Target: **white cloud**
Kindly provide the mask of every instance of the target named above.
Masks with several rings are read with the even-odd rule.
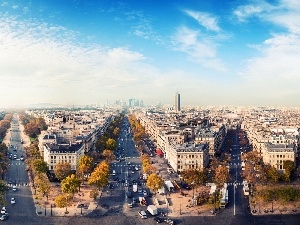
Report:
[[[272,96],[273,100],[277,99],[279,103],[283,98],[286,103],[291,103],[295,104],[296,98],[300,93],[298,86],[300,82],[300,68],[299,64],[300,52],[300,36],[292,34],[284,34],[278,35],[278,34],[265,41],[261,47],[262,51],[262,56],[253,58],[248,60],[246,69],[240,75],[246,80],[246,87],[243,89],[250,91],[249,95],[260,95],[266,98]],[[252,94],[249,88],[250,86],[252,89]]]
[[[194,62],[201,64],[205,67],[220,71],[227,71],[224,65],[217,57],[216,49],[216,45],[210,39],[210,38],[200,33],[200,31],[193,30],[186,27],[180,27],[172,38],[173,40],[174,50],[182,52],[188,55],[189,59]]]
[[[202,12],[198,12],[190,10],[186,10],[185,12],[190,16],[196,20],[200,25],[204,27],[208,30],[210,30],[218,32],[221,30],[217,23],[217,18],[214,17],[207,13]]]
[[[255,1],[251,4],[241,6],[236,9],[233,13],[237,17],[239,21],[244,22],[251,17],[257,17],[266,22],[267,21],[285,28],[290,32],[295,33],[300,33],[300,1],[294,0],[281,0],[275,5],[270,4],[264,1]]]
[[[110,98],[127,98],[132,96],[133,86],[138,91],[144,91],[153,89],[152,82],[153,74],[160,74],[157,70],[144,62],[146,58],[142,53],[132,51],[125,47],[112,48],[93,45],[76,44],[74,37],[77,34],[60,26],[51,26],[47,24],[34,21],[18,21],[17,18],[0,15],[0,26],[2,29],[0,35],[0,79],[5,83],[4,87],[0,89],[0,94],[10,93],[13,89],[13,96],[6,100],[2,99],[2,103],[17,102],[22,98],[21,102],[25,103],[50,101],[51,102],[59,102],[64,101],[70,103],[75,101],[80,102],[86,102]]]

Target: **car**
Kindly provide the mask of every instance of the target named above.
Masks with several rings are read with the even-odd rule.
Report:
[[[174,220],[168,219],[170,218],[168,218],[164,220],[164,222],[170,225],[174,225],[175,224]]]
[[[1,210],[1,214],[5,214],[6,212],[6,207],[3,206]]]
[[[0,218],[1,222],[2,221],[6,220],[9,216],[9,214],[7,213],[3,213]]]
[[[139,214],[141,218],[146,219],[147,219],[147,215],[145,211],[139,211],[138,214]]]
[[[129,208],[132,208],[133,207],[133,203],[128,203]]]
[[[16,202],[14,197],[12,197],[11,200],[11,204],[15,204]]]
[[[15,186],[13,186],[12,190],[15,191],[17,191],[17,187]]]
[[[148,195],[147,191],[145,190],[143,190],[143,193],[145,197]]]
[[[132,198],[132,203],[137,203],[137,199],[136,198]]]
[[[158,217],[154,217],[154,221],[157,223],[161,223],[162,221],[162,219]]]

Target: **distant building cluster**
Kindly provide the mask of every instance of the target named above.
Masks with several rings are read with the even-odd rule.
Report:
[[[180,115],[176,112],[159,110],[156,111],[152,110],[150,111],[144,110],[142,111],[135,111],[134,114],[151,138],[156,141],[158,153],[163,155],[163,156],[175,171],[179,172],[188,169],[202,169],[208,166],[209,162],[209,158],[220,152],[227,134],[228,129],[232,123],[227,117],[222,117],[217,114],[213,116],[206,113],[202,113],[198,111],[190,112],[181,111]]]
[[[72,170],[76,170],[79,158],[87,152],[94,150],[96,142],[106,130],[111,120],[117,115],[118,111],[105,109],[106,110],[82,110],[78,111],[52,110],[38,110],[26,111],[27,114],[37,117],[43,117],[48,127],[47,131],[42,131],[41,135],[39,135],[39,148],[40,152],[43,157],[45,162],[47,162],[50,171],[52,171],[57,163],[66,162],[71,164]]]
[[[241,126],[247,133],[248,138],[252,147],[255,151],[259,152],[263,159],[264,163],[269,164],[275,168],[280,171],[284,171],[283,164],[284,160],[291,160],[296,166],[296,159],[299,155],[299,132],[300,122],[298,114],[291,110],[269,110],[265,109],[257,110],[258,109],[250,111],[244,115],[243,120]]]

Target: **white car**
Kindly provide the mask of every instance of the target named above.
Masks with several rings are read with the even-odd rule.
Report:
[[[6,212],[6,207],[2,207],[1,212],[1,214],[5,214]]]
[[[11,204],[15,204],[16,202],[14,197],[12,197],[11,200]]]
[[[15,191],[17,191],[17,187],[15,186],[13,186],[12,190]]]

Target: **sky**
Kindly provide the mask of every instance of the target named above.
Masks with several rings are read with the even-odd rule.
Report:
[[[181,93],[181,106],[229,105],[278,106],[300,106],[300,0],[230,0],[226,1],[214,0],[134,0],[121,1],[109,0],[5,0],[0,2],[0,107],[19,106],[41,103],[78,105],[114,103],[117,99],[127,101],[131,98],[143,100],[145,105],[154,105],[158,103],[174,105],[175,92]]]

